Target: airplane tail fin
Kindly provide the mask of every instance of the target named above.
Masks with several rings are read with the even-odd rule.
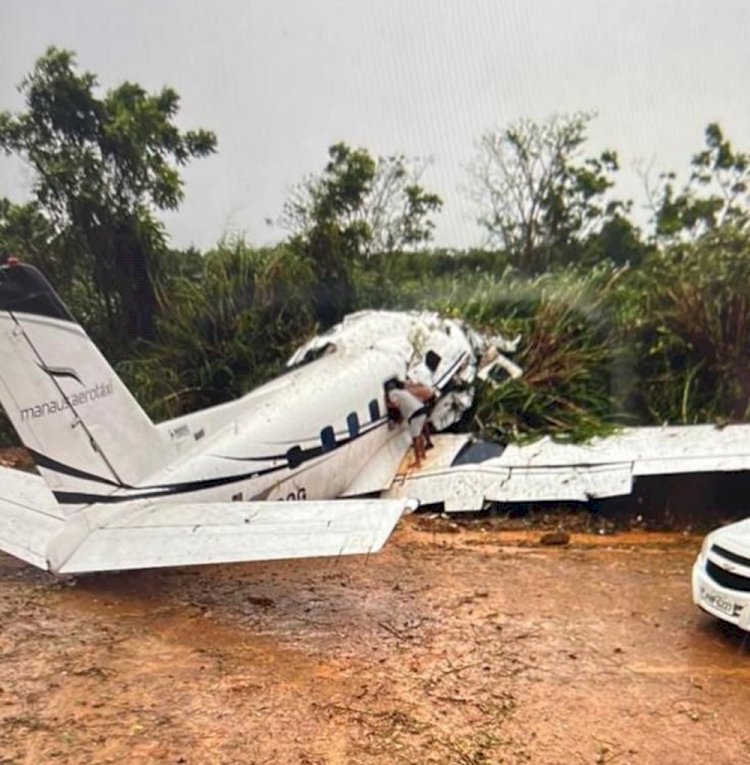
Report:
[[[41,273],[30,265],[14,263],[0,267],[0,401],[23,444],[30,450],[40,471],[61,507],[63,516],[89,503],[92,495],[110,494],[121,488],[134,485],[161,467],[166,459],[166,447],[157,429]]]

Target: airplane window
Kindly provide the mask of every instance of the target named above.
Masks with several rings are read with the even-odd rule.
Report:
[[[380,417],[380,410],[379,405],[377,400],[374,399],[369,402],[369,412],[371,421],[373,422],[377,421]]]
[[[334,431],[331,426],[327,426],[321,430],[320,436],[324,451],[330,451],[336,448],[336,440]]]
[[[302,449],[298,446],[294,446],[289,449],[286,456],[289,468],[294,469],[302,464],[303,460]]]
[[[441,361],[441,356],[432,350],[428,350],[425,356],[425,364],[430,371],[434,373],[438,367]]]
[[[359,430],[360,426],[358,417],[355,411],[347,416],[347,425],[350,437],[354,438],[359,434]]]

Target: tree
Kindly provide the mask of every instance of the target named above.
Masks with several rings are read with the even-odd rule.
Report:
[[[607,198],[618,164],[616,153],[608,150],[595,157],[581,158],[587,127],[593,115],[579,113],[551,118],[541,124],[525,118],[500,130],[486,132],[480,139],[476,154],[470,168],[470,193],[479,208],[478,222],[484,227],[491,241],[497,242],[507,251],[510,261],[519,268],[530,273],[541,273],[555,263],[574,260],[580,243],[599,230],[619,212],[628,209],[628,204]]]
[[[183,197],[182,182],[178,170],[192,158],[208,155],[216,149],[215,134],[202,130],[180,132],[173,122],[179,107],[179,95],[169,87],[150,95],[137,84],[126,82],[98,97],[96,75],[77,71],[73,52],[51,48],[37,61],[33,71],[20,84],[27,108],[21,113],[0,112],[0,148],[25,160],[34,169],[33,202],[24,215],[43,218],[52,237],[51,245],[69,273],[91,275],[110,334],[118,338],[152,337],[156,307],[155,280],[158,276],[159,257],[166,247],[166,233],[155,217],[155,210],[176,209]],[[18,242],[19,228],[12,220],[21,214],[5,204],[6,247]],[[32,248],[31,259],[41,263],[41,255]]]
[[[661,176],[659,189],[652,195],[657,239],[664,241],[696,240],[709,231],[716,230],[728,225],[738,230],[750,230],[750,154],[736,151],[724,136],[721,127],[716,123],[710,123],[705,130],[705,148],[693,157],[691,163],[691,173],[687,183],[679,192],[675,188],[676,174],[668,173]]]
[[[26,204],[13,204],[8,199],[0,198],[0,261],[15,253],[24,253],[54,279],[62,276],[63,269],[55,269],[55,263],[47,260],[56,234],[37,204],[33,202]]]
[[[293,190],[282,211],[281,224],[292,232],[292,244],[310,259],[316,276],[314,299],[319,320],[325,325],[332,324],[353,308],[355,299],[352,271],[355,266],[375,257],[400,250],[413,249],[430,240],[434,226],[430,215],[441,208],[443,201],[435,194],[427,192],[417,183],[424,165],[399,155],[374,159],[367,150],[338,143],[329,148],[329,161],[320,175],[308,177]]]
[[[600,263],[609,262],[618,267],[625,266],[639,267],[654,247],[643,240],[640,229],[633,224],[629,219],[617,212],[604,222],[599,230],[589,235],[581,245],[577,260],[583,267],[590,267]]]
[[[442,208],[442,201],[437,194],[426,192],[418,183],[426,165],[424,160],[408,159],[403,155],[373,158],[366,149],[354,149],[341,142],[328,147],[329,159],[322,174],[308,177],[293,190],[282,211],[281,224],[295,235],[304,234],[322,223],[334,223],[351,244],[357,254],[368,258],[373,255],[413,249],[430,241],[435,224],[429,216]]]

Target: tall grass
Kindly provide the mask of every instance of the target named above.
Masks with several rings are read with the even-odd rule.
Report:
[[[609,432],[618,424],[723,422],[750,418],[750,234],[724,227],[691,244],[652,254],[636,269],[619,269],[606,264],[584,272],[571,268],[528,279],[509,269],[501,255],[476,251],[466,255],[448,252],[414,254],[352,266],[359,308],[428,309],[465,319],[478,329],[522,338],[515,360],[525,371],[519,380],[495,380],[479,389],[471,427],[488,436],[520,441],[545,434],[574,441]],[[189,266],[162,283],[156,342],[138,345],[136,356],[119,364],[117,368],[152,415],[159,419],[231,399],[278,372],[293,348],[317,330],[313,297],[316,276],[314,265],[288,246],[257,250],[238,240],[224,243],[202,257],[191,256]],[[6,421],[0,416],[0,442],[15,442]],[[85,315],[87,299],[83,289],[80,302]]]
[[[501,292],[474,296],[466,312],[485,327],[512,335],[520,334],[522,339],[516,361],[524,371],[522,378],[490,382],[479,391],[474,420],[476,429],[488,437],[522,441],[546,433],[558,438],[577,441],[610,431],[618,417],[622,419],[620,381],[622,352],[612,307],[612,297],[623,272],[610,268],[603,268],[582,276],[573,271],[545,275],[529,281],[510,281]]]
[[[623,315],[624,330],[632,337],[639,361],[640,405],[650,421],[684,423],[747,420],[750,415],[750,238],[746,232],[726,227],[709,233],[690,246],[681,245],[651,257],[633,279],[626,297],[627,308]]]
[[[241,240],[224,244],[204,257],[202,273],[196,278],[178,278],[160,293],[161,312],[157,325],[158,340],[154,343],[140,345],[138,356],[119,366],[119,370],[154,417],[161,419],[235,398],[280,370],[283,361],[302,338],[312,333],[314,328],[310,300],[312,275],[306,263],[284,246],[266,250],[248,248]]]

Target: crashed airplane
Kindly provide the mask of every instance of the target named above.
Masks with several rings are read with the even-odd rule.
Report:
[[[409,466],[409,425],[389,417],[387,391],[392,381],[413,379],[435,391],[429,422],[437,433],[458,422],[472,405],[475,384],[496,369],[515,377],[522,372],[509,356],[519,341],[480,335],[459,321],[428,313],[360,312],[302,346],[289,361],[287,372],[240,399],[154,425],[40,272],[16,261],[0,268],[0,403],[37,465],[39,475],[0,467],[0,549],[39,567],[60,574],[166,566],[375,552],[382,546],[402,514],[422,503],[449,511],[477,511],[492,503],[587,499],[628,494],[637,475],[749,469],[748,427],[640,428],[584,446],[558,445],[546,439],[528,447],[477,444],[467,433],[434,435],[434,447],[418,470]]]
[[[375,552],[382,546],[401,515],[418,504],[411,498],[370,498],[389,488],[410,444],[406,423],[394,424],[387,412],[386,386],[428,357],[439,400],[432,415],[441,428],[452,424],[471,403],[469,386],[490,343],[454,322],[433,315],[361,314],[300,349],[283,375],[235,401],[154,425],[40,272],[15,261],[0,268],[0,402],[41,475],[0,469],[0,549],[40,567],[59,574],[177,565]]]

